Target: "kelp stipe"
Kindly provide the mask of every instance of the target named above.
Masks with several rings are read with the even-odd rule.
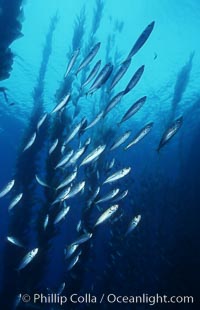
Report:
[[[29,124],[25,133],[24,141],[21,146],[16,164],[15,183],[15,194],[19,192],[23,192],[23,196],[18,206],[13,209],[11,213],[11,217],[9,227],[9,235],[13,236],[19,239],[24,246],[24,249],[19,248],[9,243],[6,246],[4,259],[5,263],[4,271],[5,270],[3,283],[4,289],[4,294],[10,297],[9,301],[13,304],[9,307],[12,308],[16,295],[25,288],[29,289],[35,285],[34,279],[27,277],[26,272],[19,275],[16,269],[20,259],[24,254],[26,249],[30,248],[32,246],[32,242],[37,243],[35,232],[35,228],[31,221],[33,221],[32,217],[33,215],[32,208],[41,204],[36,195],[35,196],[36,186],[35,174],[38,172],[39,166],[39,161],[42,157],[44,142],[47,136],[47,128],[48,118],[46,121],[39,130],[40,130],[40,135],[31,148],[31,153],[29,149],[23,152],[23,149],[34,130],[36,130],[39,119],[44,111],[43,102],[43,95],[45,74],[51,52],[52,38],[57,21],[57,15],[51,21],[49,30],[44,47],[42,60],[36,87],[34,88],[33,95],[33,109]],[[12,279],[12,287],[10,281],[8,284],[8,279]],[[13,260],[14,256],[18,259]],[[4,301],[8,301],[5,297]]]
[[[190,78],[190,73],[192,69],[192,66],[193,58],[195,54],[195,52],[192,52],[190,55],[188,60],[186,64],[182,67],[177,75],[176,82],[174,87],[174,91],[171,106],[171,111],[169,115],[169,121],[167,122],[171,123],[174,120],[175,114],[185,92],[187,88]]]

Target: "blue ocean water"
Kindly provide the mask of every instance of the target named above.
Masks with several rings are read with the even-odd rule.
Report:
[[[197,305],[199,295],[198,288],[200,251],[199,242],[200,169],[199,126],[200,103],[199,84],[200,43],[198,39],[200,26],[200,4],[198,0],[188,1],[126,0],[122,1],[110,0],[71,1],[57,0],[43,1],[1,0],[0,5],[0,157],[0,190],[14,178],[15,184],[9,193],[0,199],[0,274],[2,297],[2,309],[12,309],[18,294],[30,294],[31,299],[35,293],[58,293],[58,288],[65,282],[64,295],[91,293],[94,297],[112,293],[123,296],[148,295],[193,296]],[[145,64],[144,72],[138,83],[109,113],[90,129],[81,131],[67,144],[65,152],[83,147],[86,140],[91,139],[88,147],[75,165],[62,169],[54,169],[62,156],[61,149],[67,138],[77,124],[85,117],[89,125],[97,114],[105,110],[106,105],[115,95],[124,90],[138,68]],[[78,166],[78,176],[71,184],[72,190],[78,182],[85,181],[85,189],[66,202],[70,207],[69,213],[57,224],[53,223],[64,203],[52,205],[58,194],[55,188]],[[120,208],[109,220],[94,228],[96,221],[114,202],[114,198],[99,204],[90,201],[98,186],[100,187],[99,199],[113,189],[119,188],[119,194],[128,189],[128,195],[118,202]],[[111,77],[91,95],[87,93],[95,79],[85,88],[80,87],[98,60],[101,60],[101,68],[110,62],[114,68]],[[145,44],[132,56],[130,67],[111,92],[109,86],[115,74],[129,54],[134,44],[147,26],[154,21],[155,25]],[[149,304],[112,304],[106,301],[102,304],[81,303],[64,305],[65,309],[107,309],[112,308],[147,309]],[[157,152],[163,133],[180,117],[184,117],[182,125],[172,139]],[[65,258],[64,249],[85,233],[92,233],[92,237],[78,248],[70,259]],[[136,100],[144,96],[148,96],[144,106],[125,122],[119,125],[121,118]],[[76,75],[76,70],[98,41],[102,43],[93,61]],[[87,166],[80,167],[81,161],[97,147],[106,144],[106,150]],[[151,121],[153,126],[148,135],[127,150],[123,148]],[[125,167],[131,167],[130,174],[110,184],[103,184],[106,178]],[[38,254],[22,271],[16,271],[23,257],[34,248],[38,248]],[[59,309],[59,304],[34,304],[32,300],[28,306],[20,302],[17,308]],[[111,144],[130,129],[132,134],[126,142],[114,151],[108,151]],[[63,112],[50,113],[69,91],[72,97]],[[125,236],[130,220],[141,214],[141,220],[136,228]],[[79,48],[79,54],[70,73],[65,77],[66,68],[73,54]],[[23,196],[20,202],[9,212],[8,208],[11,200],[21,192]],[[5,240],[7,236],[16,237],[25,247],[21,248]],[[35,131],[36,139],[29,149],[22,152]],[[37,131],[38,122],[45,112],[49,115]],[[47,154],[56,138],[58,145],[52,155]],[[68,271],[70,263],[76,256],[78,261],[72,269]],[[36,175],[50,187],[43,186],[35,180]],[[45,229],[44,224],[47,214],[50,219]],[[196,306],[181,304],[182,309]],[[107,168],[114,157],[114,167]],[[81,229],[76,228],[81,219]]]

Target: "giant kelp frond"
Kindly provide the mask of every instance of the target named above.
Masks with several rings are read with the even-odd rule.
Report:
[[[81,11],[80,15],[78,16],[77,17],[74,23],[74,30],[72,42],[72,50],[74,51],[81,47],[82,46],[85,30],[86,15],[85,6],[84,6]]]
[[[99,28],[101,20],[103,16],[103,12],[105,3],[103,0],[96,0],[96,6],[94,10],[93,11],[92,29],[92,34],[94,37],[96,33]]]

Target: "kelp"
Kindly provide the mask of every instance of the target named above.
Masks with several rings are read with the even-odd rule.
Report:
[[[187,88],[190,78],[190,73],[192,69],[193,58],[195,54],[195,52],[192,52],[190,55],[188,60],[184,66],[182,67],[177,75],[176,82],[174,88],[173,96],[171,104],[171,110],[169,118],[169,122],[171,122],[174,120],[175,114],[185,92]]]

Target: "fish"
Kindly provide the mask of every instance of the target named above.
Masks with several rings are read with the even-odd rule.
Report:
[[[59,140],[57,139],[55,139],[52,144],[52,145],[49,150],[49,155],[51,155],[56,148],[58,144]]]
[[[68,246],[66,250],[65,248],[64,254],[65,252],[65,259],[66,259],[72,256],[74,252],[75,252],[79,245],[80,244],[72,244]]]
[[[182,116],[180,117],[174,121],[172,125],[165,131],[160,141],[157,151],[159,152],[162,147],[167,143],[168,143],[181,127],[183,122],[183,118]]]
[[[30,148],[34,143],[36,139],[36,135],[37,137],[36,132],[34,132],[30,139],[24,148],[23,151],[24,152]]]
[[[127,175],[131,170],[131,167],[127,167],[129,168],[124,168],[116,172],[107,178],[103,183],[103,184],[110,183],[111,183],[120,179]]]
[[[40,128],[45,121],[47,117],[48,114],[46,112],[40,119],[38,122],[37,126],[37,130],[38,132]]]
[[[72,156],[74,152],[74,150],[70,150],[67,154],[64,155],[55,167],[54,169],[60,168],[61,167],[65,165],[69,160]]]
[[[79,245],[86,242],[90,239],[91,239],[93,235],[94,234],[90,233],[87,232],[83,234],[74,241],[71,245],[71,246],[75,245]]]
[[[71,141],[79,131],[80,130],[82,125],[82,121],[80,122],[75,126],[70,134],[64,144],[65,145]]]
[[[35,176],[36,180],[38,183],[39,184],[44,187],[51,188],[49,185],[44,182],[36,175]]]
[[[71,198],[78,194],[78,193],[84,189],[85,185],[85,181],[83,181],[78,183],[73,187],[72,187],[69,193],[65,196],[63,200]]]
[[[110,148],[110,150],[113,150],[117,148],[124,143],[125,143],[125,142],[129,137],[131,133],[131,130],[129,130],[127,131],[117,139],[118,140],[114,142]]]
[[[105,168],[107,172],[111,170],[114,166],[115,162],[115,158],[114,157],[111,161],[106,163],[106,168]]]
[[[132,146],[133,145],[137,143],[141,140],[149,133],[153,126],[153,122],[149,123],[138,132],[134,138],[124,149],[125,150],[126,150]]]
[[[111,91],[124,75],[128,69],[131,63],[131,58],[130,58],[126,60],[121,64],[121,65],[119,69],[114,76],[112,80],[111,84],[109,88],[109,91]]]
[[[93,93],[106,83],[106,82],[110,76],[113,70],[113,65],[111,63],[107,63],[102,69],[97,76],[95,80],[89,89],[87,93],[87,94],[91,94]]]
[[[10,192],[10,191],[13,187],[15,183],[15,180],[14,179],[9,182],[8,183],[0,192],[0,198],[4,197],[6,194]]]
[[[153,30],[155,23],[155,21],[154,21],[150,23],[141,34],[135,43],[128,56],[127,59],[129,59],[135,55],[141,48],[145,43],[149,37],[151,33]]]
[[[125,234],[126,237],[132,230],[134,230],[140,221],[141,219],[141,215],[138,215],[134,217],[131,221]]]
[[[84,158],[80,165],[81,166],[85,165],[94,161],[98,158],[105,149],[106,147],[106,145],[100,145],[96,148]]]
[[[84,132],[85,131],[90,128],[91,128],[97,124],[102,118],[104,114],[104,113],[105,112],[101,111],[88,126],[84,128]]]
[[[57,196],[57,197],[52,203],[51,205],[53,205],[57,203],[62,202],[64,201],[66,197],[69,193],[71,191],[71,187],[70,186],[66,188]]]
[[[96,55],[100,47],[101,43],[99,41],[91,50],[81,63],[79,66],[77,72],[76,70],[76,74],[77,76],[79,72],[84,68],[90,64],[93,59]]]
[[[47,214],[45,218],[43,228],[44,226],[44,230],[46,230],[49,220],[49,215]]]
[[[62,182],[56,189],[57,190],[58,190],[66,186],[75,180],[75,179],[77,175],[77,168],[75,168],[73,172],[65,178]]]
[[[111,112],[109,111],[114,108],[121,100],[124,94],[124,91],[121,91],[110,100],[104,110],[104,117],[109,113],[107,112]]]
[[[89,206],[93,203],[95,199],[98,195],[100,191],[100,187],[98,186],[96,190],[94,192],[90,199],[89,198],[88,204]]]
[[[76,227],[76,231],[79,232],[81,231],[82,225],[82,220],[79,220],[79,221]]]
[[[139,111],[146,101],[147,97],[145,96],[141,98],[136,101],[128,110],[124,115],[119,123],[120,124],[125,121],[129,119],[131,117],[137,112]]]
[[[65,166],[66,167],[68,167],[72,165],[75,165],[78,159],[82,156],[85,151],[85,146],[81,147],[83,148],[80,148],[75,152],[74,153],[70,159]]]
[[[67,269],[69,271],[76,265],[79,259],[80,254],[81,256],[81,250],[78,255],[73,258],[72,259]]]
[[[110,207],[99,217],[94,226],[95,227],[109,219],[118,209],[119,205],[113,205]]]
[[[63,282],[60,286],[57,291],[57,295],[61,295],[65,288],[65,282]]]
[[[19,247],[25,248],[24,247],[24,246],[19,240],[14,237],[10,236],[7,236],[7,241],[8,241],[13,244]]]
[[[83,88],[88,85],[97,74],[100,68],[101,64],[101,60],[99,60],[95,65],[89,74],[86,80],[82,85],[81,88]]]
[[[14,303],[13,308],[16,309],[17,309],[19,305],[21,302],[21,296],[22,298],[21,294],[21,293],[17,295],[16,296],[14,300]]]
[[[69,93],[61,100],[62,101],[58,103],[54,108],[51,113],[52,114],[56,113],[56,112],[60,111],[64,108],[65,108],[67,104],[71,98],[71,94]]]
[[[63,208],[57,215],[54,221],[54,224],[57,224],[59,222],[66,216],[70,209],[70,206],[67,206]]]
[[[119,188],[115,188],[117,189],[114,189],[108,193],[103,197],[96,201],[95,204],[99,204],[100,203],[105,202],[113,198],[118,194],[119,190]]]
[[[68,77],[67,76],[71,71],[75,63],[80,51],[80,49],[78,49],[74,51],[70,60],[67,66],[66,72],[65,73],[64,78]]]
[[[38,252],[38,248],[34,248],[34,249],[27,253],[21,261],[17,269],[17,271],[19,271],[25,268],[33,259],[37,254]]]
[[[113,201],[111,202],[116,203],[126,197],[128,193],[128,190],[123,191],[118,197],[115,197],[117,198],[113,200]]]
[[[145,66],[143,64],[134,74],[133,76],[127,85],[124,91],[124,95],[131,91],[137,84],[142,76],[144,71]]]
[[[84,117],[82,120],[80,129],[78,133],[79,134],[79,138],[80,138],[82,134],[83,134],[88,122],[86,118]],[[81,143],[81,142],[82,141],[78,142]]]
[[[22,198],[23,197],[23,193],[19,193],[19,194],[15,196],[9,205],[8,209],[9,211],[13,209],[13,207],[17,205]]]

